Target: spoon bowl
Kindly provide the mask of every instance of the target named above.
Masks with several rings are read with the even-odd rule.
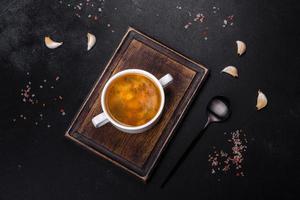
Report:
[[[231,114],[230,103],[228,99],[222,96],[215,96],[217,97],[213,97],[209,102],[207,108],[208,119],[204,127],[204,129],[211,123],[215,122],[219,122],[227,120]]]

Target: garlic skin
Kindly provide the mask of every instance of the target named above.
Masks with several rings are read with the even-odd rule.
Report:
[[[237,46],[237,54],[240,56],[245,53],[246,49],[246,44],[242,41],[237,40],[236,42]]]
[[[57,48],[63,44],[63,42],[57,42],[51,39],[50,37],[46,36],[44,39],[45,44],[49,49],[53,49]]]
[[[260,110],[266,106],[268,102],[267,98],[264,93],[260,90],[258,90],[258,93],[256,106],[257,110]]]
[[[238,71],[236,67],[232,66],[227,66],[229,67],[225,67],[221,72],[223,72],[228,74],[236,78],[238,77]]]
[[[92,33],[87,33],[87,41],[88,39],[87,44],[87,50],[88,52],[91,48],[92,50],[92,48],[95,44],[96,43],[96,39],[95,35],[91,34]]]

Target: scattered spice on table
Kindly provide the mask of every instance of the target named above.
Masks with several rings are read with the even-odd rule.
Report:
[[[36,98],[34,93],[32,93],[31,83],[29,80],[28,85],[27,83],[23,89],[21,89],[21,94],[22,100],[24,103],[28,103],[33,104],[38,103],[38,100]]]
[[[224,133],[225,137],[230,136],[230,137],[231,138],[226,140],[231,148],[230,151],[226,151],[222,149],[217,149],[214,145],[213,147],[213,151],[208,156],[208,162],[211,170],[211,174],[216,175],[225,174],[230,171],[230,172],[234,173],[235,176],[245,176],[243,169],[243,162],[245,158],[245,154],[247,149],[247,145],[245,145],[249,142],[247,141],[246,134],[241,130],[237,130],[228,134]]]
[[[224,28],[228,26],[228,25],[233,26],[234,24],[234,15],[230,15],[228,16],[223,20],[223,24],[222,27]]]
[[[183,27],[186,29],[187,29],[191,26],[192,26],[193,23],[203,23],[205,21],[205,17],[203,13],[197,13],[194,17],[192,21],[187,22],[187,24]]]
[[[203,23],[205,19],[205,16],[201,13],[197,13],[199,14],[196,14],[195,18],[193,20],[194,22],[198,22]]]
[[[208,40],[208,27],[205,27],[203,31],[200,33],[201,36],[204,40]]]
[[[62,107],[63,103],[63,96],[54,93],[58,91],[53,90],[60,79],[59,75],[52,79],[42,79],[40,84],[35,84],[35,82],[31,80],[30,72],[26,72],[26,76],[28,80],[26,82],[21,90],[20,94],[21,96],[21,100],[24,104],[24,106],[30,106],[27,112],[22,113],[17,115],[17,117],[12,118],[12,122],[18,126],[17,119],[21,119],[23,122],[28,121],[26,123],[32,124],[36,126],[43,125],[50,129],[51,126],[49,120],[46,116],[48,115],[49,110],[59,107],[61,108],[58,113],[64,116],[66,113]],[[33,93],[34,89],[37,89],[36,93]],[[37,121],[43,121],[42,125]],[[46,94],[42,95],[46,89]]]
[[[183,25],[184,29],[189,29],[193,26],[194,27],[195,25],[196,29],[192,29],[193,31],[197,30],[199,33],[199,28],[200,30],[200,37],[204,39],[204,40],[208,40],[208,30],[207,32],[208,27],[207,27],[204,29],[203,29],[206,24],[205,22],[209,19],[209,20],[213,20],[214,19],[219,21],[218,17],[221,15],[224,16],[224,13],[216,14],[219,13],[221,9],[220,8],[216,6],[212,6],[212,14],[206,13],[206,15],[203,13],[198,11],[197,14],[193,15],[190,11],[187,11],[188,17],[189,15],[189,20]],[[231,14],[232,15],[225,15],[226,17],[222,19],[221,18],[221,23],[220,25],[224,28],[228,26],[233,26],[234,24],[235,15]],[[176,8],[178,9],[178,5]]]
[[[212,8],[213,10],[214,15],[215,14],[221,9],[219,7],[213,6]]]
[[[104,8],[105,0],[76,0],[72,1],[66,0],[58,0],[59,4],[66,6],[66,7],[71,9],[74,10],[74,15],[78,17],[79,18],[83,18],[85,17],[89,19],[94,21],[98,21],[100,18]]]
[[[192,24],[193,23],[189,22],[183,27],[186,29],[188,29]]]
[[[181,10],[182,8],[182,6],[178,5],[177,4],[176,9]]]
[[[63,108],[60,109],[61,115],[65,116],[63,115],[67,115],[66,114]]]

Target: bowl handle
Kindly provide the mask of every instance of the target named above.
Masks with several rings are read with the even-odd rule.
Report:
[[[173,79],[173,77],[169,74],[167,74],[160,79],[159,80],[159,81],[163,88],[167,87],[168,85],[172,83]]]
[[[104,125],[109,122],[108,118],[106,117],[105,113],[102,112],[102,113],[96,116],[92,119],[92,124],[93,122],[94,127],[98,128]]]

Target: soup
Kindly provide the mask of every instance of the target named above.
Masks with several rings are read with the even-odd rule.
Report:
[[[107,89],[105,98],[105,102],[107,110],[109,114],[112,118],[118,122],[123,125],[130,126],[139,126],[144,124],[151,120],[157,113],[160,107],[161,101],[161,95],[159,89],[153,81],[149,78],[143,75],[131,73],[132,74],[126,74],[117,78],[111,82]]]

